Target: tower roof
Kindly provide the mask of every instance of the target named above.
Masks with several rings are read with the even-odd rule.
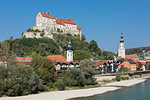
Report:
[[[120,42],[124,42],[124,38],[123,40],[124,37],[122,32],[120,37],[120,39],[121,37]]]
[[[69,40],[67,48],[67,50],[72,50],[72,44],[70,40]]]

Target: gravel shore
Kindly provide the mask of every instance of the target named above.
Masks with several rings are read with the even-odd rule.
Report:
[[[14,97],[4,97],[0,98],[0,100],[64,100],[72,98],[85,97],[91,96],[104,93],[107,92],[116,90],[121,88],[122,87],[127,87],[140,83],[145,81],[147,79],[139,78],[137,79],[128,80],[117,82],[115,82],[109,83],[102,87],[93,88],[85,89],[72,90],[60,91],[49,92],[37,94],[30,95],[26,96]]]

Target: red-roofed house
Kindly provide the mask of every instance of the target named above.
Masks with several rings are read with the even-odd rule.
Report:
[[[16,63],[29,65],[30,63],[31,65],[32,57],[16,57],[15,59]]]
[[[61,55],[51,55],[47,56],[47,59],[49,59],[53,61],[55,63],[57,72],[65,71],[69,69],[69,68],[78,67],[79,67],[79,63],[74,61],[68,62],[67,63],[67,59]]]
[[[131,69],[131,71],[136,71],[136,63],[131,59],[125,59],[125,61],[118,66],[118,69],[122,68],[120,67],[125,67],[129,69]]]

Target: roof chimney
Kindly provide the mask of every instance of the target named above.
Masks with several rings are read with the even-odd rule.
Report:
[[[47,11],[46,14],[49,14]]]

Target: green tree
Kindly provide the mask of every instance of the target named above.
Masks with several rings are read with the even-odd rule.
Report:
[[[80,69],[83,73],[85,77],[86,81],[87,86],[88,85],[93,84],[91,85],[96,84],[96,81],[93,76],[94,76],[96,72],[94,68],[94,64],[96,63],[88,59],[86,59],[81,61],[80,62]]]
[[[83,50],[75,50],[74,55],[74,59],[75,61],[79,61],[85,59],[89,59],[90,57],[90,52]]]
[[[4,40],[1,45],[0,52],[0,59],[4,61],[6,61],[8,66],[14,64],[14,59],[15,55],[12,51],[11,44],[12,46],[11,41],[12,43],[11,37],[9,41]]]
[[[86,38],[84,34],[82,34],[82,41],[86,41]]]
[[[97,52],[98,50],[98,46],[96,41],[92,40],[90,43],[90,50],[94,52]]]
[[[48,83],[52,82],[52,83],[56,81],[56,70],[54,65],[52,61],[46,58],[42,57],[41,57],[38,55],[37,55],[33,57],[32,61],[32,65],[37,74],[38,74],[39,78],[43,80],[43,84],[46,85],[48,85]]]
[[[85,85],[85,78],[81,70],[80,70],[76,68],[71,68],[69,73],[69,77],[68,80],[70,80],[70,84],[73,86],[75,86],[84,87]]]
[[[40,82],[40,81],[37,76],[33,68],[31,67],[20,65],[16,65],[7,67],[3,66],[0,66],[0,95],[17,96],[25,95],[29,94],[36,93],[40,90],[39,88],[41,83]]]

